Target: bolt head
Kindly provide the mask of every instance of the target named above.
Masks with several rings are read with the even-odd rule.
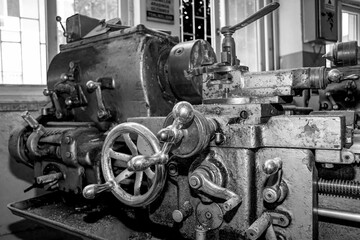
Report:
[[[272,203],[276,202],[279,198],[280,196],[279,192],[272,188],[268,187],[269,188],[265,188],[263,192],[263,197],[264,201],[266,201],[268,203]]]
[[[183,213],[179,210],[174,210],[172,213],[172,217],[174,221],[178,223],[182,222],[184,218]]]
[[[65,100],[65,104],[68,106],[71,106],[73,104],[73,100],[72,102],[71,98],[66,98]]]
[[[70,144],[72,140],[73,139],[69,136],[66,136],[65,138],[65,142],[66,144]]]
[[[197,189],[200,187],[201,187],[201,179],[200,181],[199,177],[195,176],[191,176],[189,179],[189,183],[192,188]]]

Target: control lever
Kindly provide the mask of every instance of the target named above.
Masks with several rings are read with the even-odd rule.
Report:
[[[83,189],[82,193],[84,197],[84,198],[89,199],[94,199],[97,194],[102,192],[105,191],[111,190],[115,185],[113,182],[109,181],[102,184],[92,184],[88,185]]]
[[[102,95],[102,89],[114,89],[115,87],[115,83],[113,79],[111,78],[99,78],[98,80],[94,81],[91,80],[86,83],[87,89],[90,93],[91,92],[95,91],[98,107],[98,113],[97,113],[99,120],[105,120],[110,118],[111,114],[109,110],[105,107]]]
[[[59,16],[56,16],[55,20],[56,18],[56,20],[61,26],[63,30],[63,36],[67,38],[69,34],[68,35],[68,31],[67,33],[61,21],[63,19]]]
[[[230,211],[242,202],[242,198],[239,195],[228,189],[220,186],[213,182],[209,173],[207,170],[199,166],[189,177],[189,185],[194,189],[198,190],[207,194],[214,197],[226,200],[223,205],[223,210],[226,212]]]
[[[184,136],[183,131],[190,124],[194,118],[194,110],[192,105],[187,102],[183,101],[176,104],[173,109],[172,114],[174,119],[173,123],[169,126],[165,128],[160,130],[157,135],[161,141],[165,142],[160,151],[156,153],[151,156],[138,155],[132,158],[128,163],[128,170],[133,171],[143,171],[149,167],[153,165],[160,164],[166,164],[169,159],[169,153],[173,145],[179,142]]]
[[[226,26],[222,28],[221,28],[220,32],[224,35],[224,38],[222,43],[221,62],[227,64],[234,65],[238,65],[238,60],[236,56],[235,43],[234,39],[232,36],[234,32],[244,27],[270,13],[276,9],[280,6],[280,4],[276,2],[269,4],[252,15],[241,22],[233,26]]]
[[[262,166],[262,169],[265,174],[269,175],[268,179],[267,180],[267,186],[264,188],[263,193],[263,198],[265,202],[269,203],[282,202],[286,197],[288,193],[288,187],[286,183],[282,180],[282,161],[280,158],[276,157],[276,158],[266,160]]]
[[[22,114],[22,117],[33,130],[33,132],[28,138],[26,142],[26,145],[29,150],[29,153],[33,154],[34,156],[39,157],[43,156],[47,154],[47,149],[42,149],[38,148],[38,144],[39,140],[46,132],[45,127],[38,122],[28,111],[27,111]]]
[[[44,89],[43,94],[45,96],[49,96],[55,108],[55,115],[57,119],[61,119],[63,116],[62,109],[60,105],[58,97],[55,91],[50,90],[48,89]]]

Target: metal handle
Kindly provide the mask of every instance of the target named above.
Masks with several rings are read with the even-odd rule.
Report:
[[[211,196],[226,200],[223,205],[223,210],[226,212],[230,211],[242,202],[242,198],[238,195],[232,191],[226,188],[219,186],[210,180],[205,171],[201,169],[198,169],[194,171],[189,178],[189,184],[191,188],[196,189],[205,193]]]
[[[104,191],[110,190],[114,187],[114,183],[110,181],[107,182],[103,184],[92,184],[88,185],[84,188],[82,193],[83,193],[84,198],[89,199],[94,199],[96,195],[96,194],[100,193]]]
[[[277,9],[280,5],[279,3],[275,2],[270,4],[269,4],[252,15],[247,18],[241,22],[235,25],[230,27],[226,27],[221,30],[222,34],[223,32],[223,30],[227,32],[234,32],[240,29],[245,27],[251,23],[259,19]]]
[[[156,153],[151,156],[138,155],[132,158],[127,164],[130,171],[143,171],[147,168],[154,165],[159,164],[166,164],[169,158],[168,154],[170,151],[173,145],[180,141],[183,137],[182,129],[189,123],[194,119],[194,110],[192,105],[187,102],[183,101],[176,104],[173,109],[172,113],[174,121],[171,125],[165,128],[160,130],[157,135],[159,139],[165,143],[162,148],[161,151]]]

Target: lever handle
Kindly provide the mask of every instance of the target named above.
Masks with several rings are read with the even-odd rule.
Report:
[[[172,110],[172,114],[174,119],[173,124],[169,126],[160,130],[157,135],[159,139],[165,143],[162,147],[161,151],[156,153],[151,156],[138,155],[133,157],[128,163],[128,170],[133,171],[143,171],[147,168],[154,165],[159,164],[166,164],[169,158],[168,154],[174,144],[178,143],[183,137],[182,129],[189,123],[194,119],[194,109],[192,105],[187,102],[183,101],[176,104]]]
[[[262,234],[262,233],[266,231],[271,224],[272,222],[271,216],[269,213],[265,212],[245,231],[245,233],[248,239],[253,240],[255,240],[259,238]]]
[[[82,193],[83,193],[84,198],[89,199],[94,199],[96,195],[96,194],[100,193],[104,191],[110,190],[112,189],[114,185],[113,183],[109,181],[103,184],[92,184],[88,185],[84,188]]]
[[[241,22],[233,26],[229,27],[225,27],[221,29],[221,32],[224,33],[223,31],[228,32],[234,32],[240,29],[245,27],[251,23],[259,19],[277,9],[280,5],[280,4],[276,2],[272,2],[274,3],[269,4],[252,15],[247,18]]]
[[[196,189],[205,193],[211,196],[226,200],[223,205],[223,210],[226,212],[230,211],[242,202],[242,198],[237,194],[230,190],[226,188],[219,186],[210,180],[205,171],[201,169],[198,169],[194,171],[189,178],[189,184],[191,188]]]

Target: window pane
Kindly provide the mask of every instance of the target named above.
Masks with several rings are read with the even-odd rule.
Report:
[[[249,67],[251,71],[257,71],[258,69],[257,34],[257,23],[253,23],[238,31],[237,30],[233,36],[235,40],[236,46],[236,54],[240,61],[242,65],[245,65]],[[256,1],[250,0],[245,0],[241,1],[235,0],[228,0],[228,16],[232,16],[229,19],[228,25],[235,25],[254,13],[255,13],[257,7],[256,5]]]
[[[194,0],[195,7],[194,5],[195,9],[195,16],[204,17],[204,2],[202,0],[198,1],[200,0],[196,0],[195,2]]]
[[[22,17],[38,19],[39,17],[39,13],[38,0],[21,0],[20,5],[20,16]]]
[[[0,83],[3,83],[2,78],[2,73],[3,75],[2,70],[2,60],[1,62],[2,58],[1,49],[1,45],[2,45],[0,41]]]
[[[20,31],[20,21],[18,17],[3,17],[3,25],[2,23],[1,28],[2,30],[13,31]]]
[[[358,35],[357,16],[358,18],[357,14],[353,14],[348,12],[343,12],[342,15],[342,40],[343,42],[350,41],[358,40],[357,37]]]
[[[46,71],[47,73],[46,65],[47,55],[46,50],[46,46],[45,44],[41,44],[41,48],[40,46],[41,52],[41,76],[42,74],[41,79],[41,84],[46,84]]]
[[[183,26],[183,32],[186,33],[193,33],[192,12],[192,6],[191,2],[193,2],[188,0],[183,0],[182,14]]]
[[[201,19],[195,18],[195,38],[198,39],[205,39],[204,24],[204,19]]]
[[[42,43],[46,43],[46,27],[45,8],[45,0],[39,0],[39,10],[40,30],[40,42]],[[52,20],[55,21],[55,19]]]
[[[93,1],[85,0],[74,0],[74,8],[75,12],[91,17],[99,19],[105,19],[107,20],[118,16],[118,1],[114,0],[91,0]]]
[[[8,31],[2,30],[1,33],[1,41],[18,42],[20,42],[20,32],[18,31]]]
[[[10,16],[19,17],[20,15],[19,4],[19,0],[7,0],[7,15]]]
[[[21,20],[22,32],[22,42],[23,64],[23,84],[41,84],[41,61],[40,50],[39,27],[39,23],[37,20],[23,19]]]
[[[3,70],[3,83],[8,84],[21,84],[22,82],[22,70],[21,51],[21,47],[20,43],[14,43],[2,42],[2,59],[6,59],[7,60],[2,62]]]

